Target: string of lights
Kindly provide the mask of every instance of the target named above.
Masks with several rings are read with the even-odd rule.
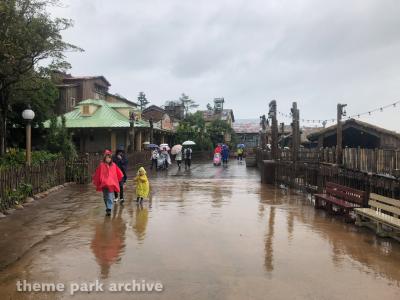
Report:
[[[395,108],[398,104],[400,107],[400,100],[393,103],[383,106],[378,107],[374,109],[360,113],[353,114],[349,116],[345,117],[348,119],[355,118],[359,118],[366,115],[371,115],[374,113],[378,112],[382,112],[390,108]],[[302,123],[326,124],[330,122],[336,122],[336,121],[335,117],[331,119],[300,119]],[[292,113],[288,114],[278,111],[278,115],[280,115],[280,116],[288,119],[292,119]]]

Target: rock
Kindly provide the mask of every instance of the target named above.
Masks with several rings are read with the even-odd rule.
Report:
[[[15,204],[15,208],[19,210],[24,209],[24,208],[21,204],[17,204],[16,206]]]
[[[0,219],[3,218],[7,217],[6,216],[6,215],[0,212]]]
[[[16,209],[11,208],[4,211],[4,213],[5,215],[9,215],[13,213],[15,210]]]
[[[34,198],[30,197],[28,197],[27,199],[26,197],[25,203],[31,203],[35,201]]]

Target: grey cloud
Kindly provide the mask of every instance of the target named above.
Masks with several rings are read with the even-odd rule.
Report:
[[[181,92],[187,92],[203,106],[217,96],[225,96],[226,105],[233,108],[237,117],[256,117],[266,110],[268,100],[275,98],[281,110],[288,111],[292,101],[297,100],[304,117],[330,118],[335,115],[335,106],[338,101],[344,101],[349,104],[349,111],[355,112],[399,99],[400,37],[400,2],[392,0],[321,1],[317,0],[233,1],[126,0],[110,1],[68,0],[66,9],[56,9],[53,13],[75,19],[75,27],[64,34],[66,39],[84,48],[86,53],[69,55],[73,74],[103,74],[111,81],[113,90],[135,100],[138,91],[145,90],[154,104],[163,104],[165,100],[178,97]],[[386,118],[382,116],[365,120],[394,129],[400,129],[390,113]]]

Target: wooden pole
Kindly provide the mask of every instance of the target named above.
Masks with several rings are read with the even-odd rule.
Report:
[[[343,140],[342,135],[342,124],[343,108],[347,105],[345,104],[340,104],[340,102],[337,106],[337,134],[336,153],[336,164],[342,164],[342,150],[343,152],[342,144]]]
[[[293,162],[299,161],[298,160],[299,156],[300,144],[300,138],[299,117],[299,111],[297,107],[297,103],[293,102],[291,111],[292,113],[292,118],[293,118],[291,126],[292,126],[292,158]]]
[[[270,119],[271,117],[271,155],[274,160],[278,159],[278,124],[276,114],[277,116],[277,107],[276,100],[272,100],[269,105],[270,109],[269,114]]]

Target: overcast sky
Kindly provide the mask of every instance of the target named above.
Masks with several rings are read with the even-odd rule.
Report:
[[[299,0],[225,0],[196,1],[172,0],[63,0],[64,8],[50,9],[54,15],[74,19],[75,26],[63,33],[65,40],[83,48],[86,52],[68,54],[68,59],[72,66],[72,75],[103,75],[112,83],[111,91],[135,101],[139,92],[144,91],[152,104],[161,105],[167,100],[177,99],[183,91],[197,101],[202,109],[216,97],[225,97],[225,108],[232,108],[236,118],[256,118],[267,112],[269,100],[277,99],[279,111],[288,113],[293,100],[298,102],[301,118],[310,119],[331,119],[336,117],[336,106],[337,102],[348,103],[348,114],[362,112],[400,100],[400,0],[349,0],[343,1]],[[400,104],[394,108],[361,119],[400,132]]]

